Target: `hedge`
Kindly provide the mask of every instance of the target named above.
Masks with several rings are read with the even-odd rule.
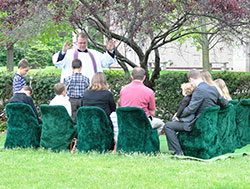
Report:
[[[168,71],[164,72],[156,82],[155,90],[156,106],[157,108],[156,113],[157,117],[161,118],[165,121],[170,120],[175,112],[177,111],[179,103],[180,103],[183,97],[181,93],[180,85],[185,82],[188,82],[187,77],[187,72],[179,71]],[[55,83],[59,82],[60,78],[60,73],[57,71],[51,71],[49,72],[41,72],[29,73],[26,77],[26,83],[29,84],[29,77],[32,76],[33,78],[32,83],[33,93],[32,97],[38,108],[42,104],[48,104],[50,100],[54,97],[53,87]],[[225,71],[223,72],[213,72],[211,73],[214,79],[221,78],[227,83],[230,93],[233,99],[250,98],[250,78],[249,73],[239,72],[231,72]],[[119,100],[119,93],[122,87],[131,81],[125,78],[125,74],[123,71],[111,70],[105,70],[105,72],[111,91],[115,98],[115,100]],[[0,112],[2,112],[5,104],[7,104],[9,100],[13,95],[12,90],[12,82],[14,73],[0,72],[0,99],[2,103],[0,107]]]
[[[155,92],[156,102],[157,111],[156,112],[157,116],[165,120],[165,121],[170,120],[178,108],[178,106],[182,99],[183,98],[180,86],[183,82],[188,82],[187,76],[187,72],[174,71],[170,71],[160,76],[160,77],[156,82]],[[227,71],[221,72],[212,72],[211,74],[214,80],[220,78],[224,80],[228,87],[232,99],[246,99],[250,98],[250,78],[249,73],[245,72],[231,72]]]

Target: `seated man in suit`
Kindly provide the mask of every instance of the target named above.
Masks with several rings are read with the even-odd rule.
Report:
[[[181,147],[178,140],[176,132],[185,131],[192,131],[193,126],[203,110],[207,107],[213,107],[218,105],[222,106],[226,106],[228,103],[228,101],[222,97],[216,88],[216,87],[208,85],[208,84],[203,81],[201,75],[200,71],[196,70],[191,70],[188,74],[188,78],[190,83],[191,83],[195,86],[190,103],[189,104],[183,111],[180,117],[186,117],[192,114],[195,114],[195,118],[193,121],[189,122],[177,122],[175,121],[171,122],[167,122],[164,127],[165,132],[168,143],[168,147],[170,151],[174,151],[175,156],[176,155],[184,155]]]

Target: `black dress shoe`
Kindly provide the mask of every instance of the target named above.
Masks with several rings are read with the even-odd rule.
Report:
[[[178,156],[184,156],[184,153],[182,152],[180,152],[175,154]]]
[[[172,152],[171,155],[178,156],[184,156],[184,154],[181,150],[181,152],[176,153],[178,152]]]

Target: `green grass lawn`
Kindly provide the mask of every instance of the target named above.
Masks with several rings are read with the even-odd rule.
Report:
[[[211,161],[200,161],[177,159],[167,154],[160,154],[156,156],[150,156],[134,154],[134,155],[119,154],[113,153],[99,154],[94,152],[90,153],[78,153],[72,154],[68,152],[55,153],[41,149],[37,150],[27,149],[20,149],[10,150],[0,149],[0,188],[168,188],[250,188],[250,156],[237,156],[223,160]],[[2,148],[4,141],[5,135],[0,134],[0,145]]]
[[[41,72],[46,74],[47,73],[55,73],[59,74],[61,73],[61,69],[57,68],[54,66],[47,66],[46,68],[42,69],[30,69],[28,73],[28,75],[30,74],[34,74],[39,72],[40,74]],[[7,70],[7,68],[5,67],[0,67],[0,72],[6,72]],[[17,72],[18,69],[16,65],[14,68],[14,72]]]

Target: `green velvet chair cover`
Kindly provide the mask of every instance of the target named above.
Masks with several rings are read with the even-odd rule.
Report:
[[[234,100],[230,100],[229,103],[229,104],[233,104],[234,105],[238,104],[239,100],[237,99],[232,99]]]
[[[92,106],[90,107],[86,106],[84,107],[80,107],[77,112],[76,115],[77,124],[78,136],[77,149],[80,151],[84,151],[86,152],[94,150],[95,151],[102,152],[100,153],[110,150],[114,149],[113,131],[108,118],[104,110],[98,107]]]
[[[218,150],[220,149],[218,133],[217,127],[218,113],[221,107],[217,106],[215,107],[208,107],[204,109],[200,116],[197,120],[193,129],[191,132],[180,132],[178,136],[180,144],[185,155],[196,157],[198,158],[209,159],[216,156],[221,154],[222,153]]]
[[[236,106],[236,118],[237,132],[237,136],[240,141],[240,146],[238,147],[241,147],[247,144],[250,144],[250,99],[241,99],[239,103]]]
[[[118,122],[118,134],[117,151],[132,152],[155,153],[159,151],[159,138],[156,129],[152,129],[151,123],[150,122],[144,110],[140,108],[134,107],[120,107],[116,109]]]
[[[235,105],[232,104],[234,103],[230,103],[225,107],[221,108],[221,109],[218,114],[218,120],[217,124],[218,134],[221,149],[220,149],[222,154],[228,153],[232,153],[238,147],[239,143],[236,133],[236,124],[235,117],[236,119]]]
[[[10,103],[5,106],[7,118],[8,118],[7,123],[7,134],[4,145],[4,148],[8,148],[23,147],[21,148],[35,147],[35,148],[39,147],[40,141],[41,130],[41,126],[39,124],[36,116],[30,105],[22,103]]]
[[[69,149],[70,144],[73,138],[77,137],[77,129],[72,119],[69,115],[65,107],[60,105],[53,105],[53,106],[42,104],[44,105],[40,105],[41,114],[42,118],[42,123],[43,121],[42,128],[41,139],[40,146],[45,148],[46,149],[50,149],[54,151],[58,151],[65,150]]]

